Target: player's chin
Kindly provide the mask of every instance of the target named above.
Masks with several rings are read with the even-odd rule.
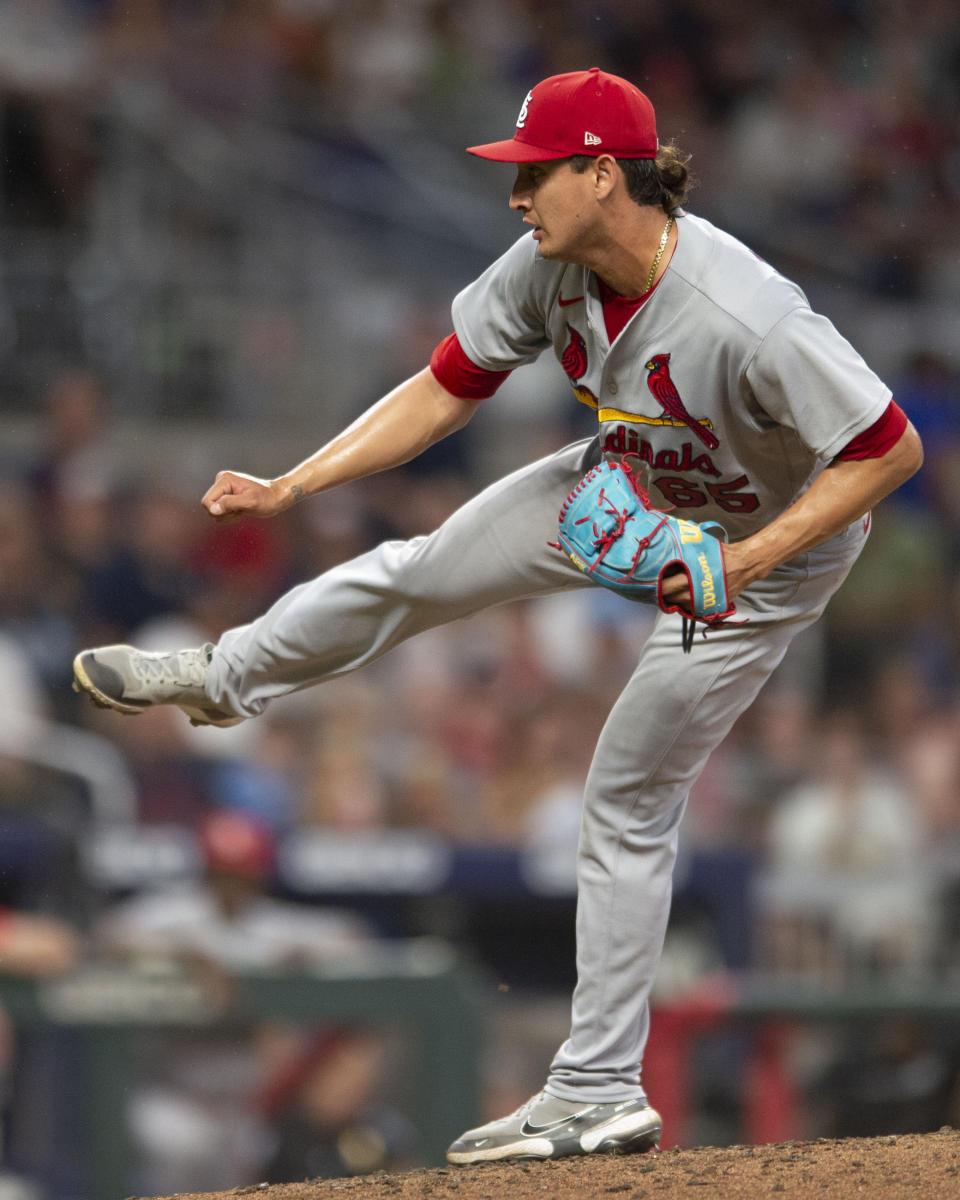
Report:
[[[540,236],[537,240],[539,256],[547,260],[565,263],[578,262],[574,248],[569,239],[565,242],[539,229]]]
[[[539,255],[544,258],[551,259],[557,257],[556,247],[551,242],[547,234],[542,229],[538,228],[533,231],[534,240],[537,242]]]

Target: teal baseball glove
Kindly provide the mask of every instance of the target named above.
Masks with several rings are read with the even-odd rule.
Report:
[[[580,570],[600,584],[634,600],[657,605],[665,613],[679,612],[684,616],[683,649],[688,652],[692,644],[696,621],[713,628],[727,622],[737,609],[727,593],[722,544],[726,532],[716,522],[695,523],[652,508],[648,495],[625,462],[604,462],[590,470],[573,489],[561,508],[559,519],[559,546]],[[689,597],[683,606],[664,600],[663,578],[679,568],[687,575]]]

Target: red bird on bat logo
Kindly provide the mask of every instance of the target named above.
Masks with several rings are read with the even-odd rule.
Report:
[[[691,431],[708,449],[713,450],[719,446],[719,440],[704,422],[696,420],[687,410],[669,373],[670,353],[655,355],[644,364],[649,373],[647,382],[651,392],[668,416],[677,422],[687,426]]]
[[[585,340],[577,330],[568,324],[567,329],[570,335],[570,341],[563,353],[561,360],[561,365],[571,381],[575,383],[587,372],[587,352]]]

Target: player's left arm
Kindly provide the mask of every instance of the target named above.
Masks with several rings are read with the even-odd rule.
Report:
[[[923,458],[922,442],[909,420],[898,440],[882,456],[861,458],[838,458],[825,468],[806,492],[770,524],[743,540],[724,547],[724,558],[729,596],[735,597],[752,583],[769,575],[777,566],[827,540],[867,513],[872,507],[902,484],[920,468]]]

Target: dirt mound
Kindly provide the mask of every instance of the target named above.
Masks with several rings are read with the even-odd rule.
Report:
[[[361,1177],[251,1187],[207,1194],[203,1200],[229,1200],[237,1196],[255,1196],[270,1200],[426,1200],[544,1200],[585,1200],[592,1197],[623,1196],[625,1200],[690,1200],[692,1187],[706,1188],[711,1200],[752,1200],[756,1197],[823,1197],[840,1200],[855,1196],[918,1197],[928,1200],[960,1197],[960,1132],[946,1126],[937,1133],[895,1135],[869,1139],[794,1141],[775,1145],[681,1149],[636,1156],[600,1156],[541,1162],[523,1162],[468,1168],[421,1169],[399,1174],[380,1173]]]

